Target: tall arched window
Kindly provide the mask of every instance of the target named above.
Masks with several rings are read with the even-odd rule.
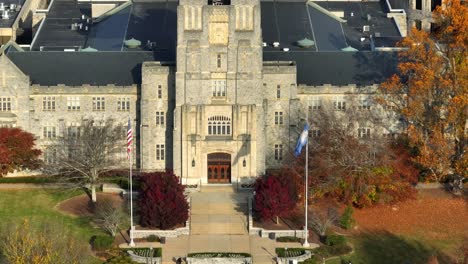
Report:
[[[231,133],[231,125],[230,118],[225,116],[213,116],[208,119],[208,135],[230,135]]]

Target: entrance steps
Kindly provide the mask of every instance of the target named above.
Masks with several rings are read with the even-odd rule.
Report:
[[[214,186],[202,187],[201,192],[191,194],[191,235],[243,235],[247,234],[247,214],[248,208],[247,199],[248,193],[239,193],[231,186]]]
[[[202,185],[201,188],[201,192],[204,193],[216,192],[227,193],[233,193],[237,190],[235,190],[235,186],[230,184],[211,184],[207,185]]]

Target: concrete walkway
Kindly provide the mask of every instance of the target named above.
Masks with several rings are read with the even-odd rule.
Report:
[[[247,198],[251,192],[236,192],[230,187],[203,187],[201,192],[191,194],[191,234],[188,236],[183,236],[176,238],[168,238],[165,244],[155,243],[137,243],[137,247],[161,247],[163,250],[163,264],[176,263],[173,261],[179,257],[184,257],[189,253],[212,252],[221,252],[250,253],[253,258],[253,263],[258,264],[269,264],[276,263],[274,260],[276,247],[301,247],[300,243],[278,243],[274,240],[248,235],[247,226],[247,206]]]

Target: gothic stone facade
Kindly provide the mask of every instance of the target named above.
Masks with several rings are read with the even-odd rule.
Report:
[[[329,85],[317,87],[297,85],[296,64],[289,62],[263,62],[260,5],[258,0],[232,0],[230,5],[207,5],[206,0],[181,0],[178,9],[177,64],[167,66],[155,61],[142,63],[142,84],[123,87],[113,85],[72,87],[64,85],[48,86],[29,85],[30,81],[9,59],[2,55],[0,91],[2,107],[0,114],[0,121],[4,125],[17,125],[35,134],[39,145],[45,148],[52,140],[71,127],[77,126],[83,118],[112,118],[125,124],[128,117],[132,118],[137,140],[134,147],[135,167],[148,171],[172,168],[185,184],[228,183],[238,183],[251,182],[268,169],[278,168],[287,163],[302,125],[305,109],[314,110],[329,105],[336,110],[343,108],[349,98],[371,98],[377,86],[359,87],[352,85],[337,87]],[[45,151],[44,160],[53,159],[53,154]],[[381,111],[378,106],[374,105],[375,111]],[[379,129],[372,127],[372,131]]]

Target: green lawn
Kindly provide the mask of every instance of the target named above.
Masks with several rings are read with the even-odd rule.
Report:
[[[2,219],[0,226],[12,222],[20,222],[26,218],[30,219],[30,223],[51,223],[65,226],[67,230],[71,231],[77,238],[84,243],[89,243],[90,238],[94,235],[104,235],[104,232],[99,229],[93,227],[90,223],[90,219],[86,217],[74,217],[62,214],[54,208],[58,202],[59,202],[77,195],[83,194],[83,191],[77,190],[72,191],[68,190],[51,190],[42,189],[38,190],[28,190],[0,191],[0,219]],[[103,263],[94,259],[90,259],[90,263]]]
[[[399,236],[386,232],[376,232],[358,235],[350,240],[355,248],[355,252],[348,256],[342,258],[346,260],[351,260],[353,264],[403,264],[407,263],[416,264],[425,264],[430,256],[436,255],[440,264],[449,264],[454,262],[448,256],[443,253],[445,248],[440,248],[437,241],[424,241],[418,237]],[[341,264],[341,259],[337,258],[326,262],[328,264]],[[454,243],[456,241],[445,241],[445,245]]]

